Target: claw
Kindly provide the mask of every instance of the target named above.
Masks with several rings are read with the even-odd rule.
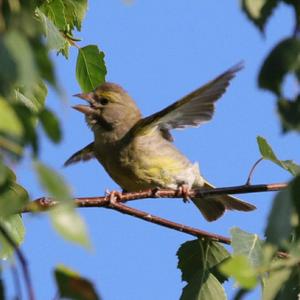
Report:
[[[156,188],[151,189],[151,192],[154,197],[158,197],[159,196],[158,193],[160,189],[158,187]]]
[[[191,199],[189,195],[190,188],[189,187],[187,184],[183,184],[178,187],[178,194],[183,196],[183,201],[184,203],[188,203]]]
[[[118,191],[111,191],[111,192],[108,190],[105,191],[106,195],[106,196],[110,203],[112,204],[120,202],[122,198],[122,193]]]

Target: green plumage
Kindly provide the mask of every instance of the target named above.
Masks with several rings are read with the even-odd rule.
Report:
[[[79,161],[96,157],[114,181],[127,191],[137,191],[152,188],[165,188],[176,189],[181,186],[190,188],[213,187],[207,183],[201,175],[197,164],[192,164],[172,143],[172,137],[169,130],[175,128],[196,127],[212,118],[214,110],[214,104],[222,95],[237,71],[241,69],[240,63],[207,84],[161,111],[142,119],[140,112],[134,101],[120,86],[110,83],[103,84],[90,93],[76,95],[88,102],[88,105],[78,105],[73,107],[86,115],[86,121],[94,133],[94,142],[77,152],[67,161],[66,165]],[[199,199],[192,199],[207,220],[212,221],[220,217],[226,209],[248,211],[255,209],[255,206],[226,195]]]

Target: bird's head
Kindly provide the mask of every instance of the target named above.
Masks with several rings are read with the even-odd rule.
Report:
[[[131,97],[126,92],[123,88],[116,84],[110,83],[104,83],[96,88],[94,91],[88,93],[84,93],[73,95],[88,102],[88,105],[75,105],[73,108],[85,114],[88,125],[95,131],[110,131],[116,129],[121,129],[121,128],[129,130],[141,117],[140,111]]]

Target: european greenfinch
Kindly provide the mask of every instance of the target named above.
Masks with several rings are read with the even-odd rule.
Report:
[[[147,117],[143,118],[139,109],[134,101],[123,88],[116,84],[107,82],[97,87],[93,92],[74,95],[87,101],[89,105],[76,105],[72,107],[84,114],[88,125],[94,133],[94,141],[70,157],[66,162],[66,166],[79,161],[85,161],[95,157],[103,166],[112,179],[120,185],[122,189],[129,192],[152,189],[204,188],[214,188],[201,175],[197,163],[191,163],[172,143],[173,139],[170,130],[179,128],[196,127],[210,120],[214,112],[214,103],[222,96],[233,77],[242,68],[242,64],[237,64],[205,85],[164,109]],[[250,211],[256,208],[252,205],[228,195],[220,195],[191,199],[208,221],[213,221],[221,217],[226,210]]]

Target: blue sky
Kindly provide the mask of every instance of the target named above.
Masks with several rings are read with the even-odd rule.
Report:
[[[257,89],[256,77],[263,60],[273,46],[292,31],[292,12],[286,6],[281,6],[267,26],[265,39],[241,12],[238,1],[169,1],[134,1],[129,5],[119,0],[107,1],[90,1],[89,8],[80,36],[83,40],[79,45],[96,44],[105,52],[105,59],[108,71],[107,80],[121,84],[137,102],[145,116],[168,105],[206,82],[239,61],[244,60],[246,66],[233,81],[227,93],[218,103],[213,121],[200,128],[174,132],[176,145],[193,161],[199,161],[202,173],[213,184],[220,187],[243,184],[253,163],[259,158],[256,136],[261,135],[267,139],[280,158],[300,161],[299,140],[295,134],[281,135],[273,94]],[[38,216],[24,215],[27,232],[23,249],[28,259],[38,299],[51,299],[55,293],[54,280],[52,270],[57,263],[62,263],[74,269],[93,281],[104,299],[145,299],[178,299],[184,285],[181,281],[175,254],[180,245],[192,237],[101,208],[97,209],[81,209],[80,213],[87,223],[94,249],[90,252],[62,240],[53,230],[46,215]],[[82,115],[69,107],[79,102],[70,95],[80,92],[75,76],[76,49],[72,49],[69,61],[53,55],[61,85],[65,91],[68,101],[62,103],[56,93],[49,91],[48,104],[59,116],[63,126],[64,138],[61,144],[55,146],[43,137],[41,157],[43,161],[64,174],[77,197],[104,195],[105,189],[118,189],[117,185],[109,178],[97,161],[93,161],[63,169],[62,164],[71,154],[92,141],[92,135],[85,123]],[[177,200],[152,200],[136,201],[130,205],[169,219],[227,236],[231,227],[237,226],[247,231],[263,235],[267,217],[274,195],[270,193],[244,195],[240,197],[258,206],[257,210],[250,213],[229,212],[221,219],[213,223],[206,222],[193,205]],[[259,164],[252,183],[268,183],[286,181],[290,175],[268,162]],[[26,160],[17,171],[21,182],[30,192],[33,199],[44,195],[32,173],[30,164]],[[231,284],[225,284],[230,299],[236,290]]]

